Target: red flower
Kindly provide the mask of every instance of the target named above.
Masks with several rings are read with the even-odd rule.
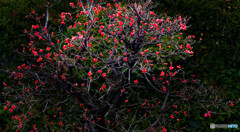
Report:
[[[35,80],[34,83],[37,84],[38,84],[38,80]]]
[[[146,70],[144,69],[143,68],[142,73],[146,73]]]
[[[134,24],[131,22],[129,22],[129,25],[132,26]]]
[[[105,35],[105,33],[101,32],[101,36],[104,37]]]
[[[69,38],[67,38],[66,40],[65,38],[65,43],[69,43]]]
[[[160,75],[160,76],[164,76],[166,74],[162,71]]]
[[[211,117],[211,111],[209,111],[203,115],[205,116],[203,117],[207,117],[207,116]]]
[[[180,64],[179,66],[176,67],[179,68],[180,70],[181,66]]]
[[[103,73],[103,77],[106,77],[106,73]]]
[[[42,57],[40,56],[37,61],[37,62],[41,62],[42,61]]]
[[[163,87],[163,91],[166,91],[166,89],[167,88]]]
[[[92,43],[88,43],[88,46],[91,47]]]
[[[138,81],[139,80],[134,80],[134,84],[135,82],[137,85]]]
[[[126,56],[123,60],[123,61],[127,61],[127,57]]]
[[[102,25],[99,27],[102,29],[105,27]]]
[[[102,72],[102,70],[98,70],[98,73],[101,74]]]
[[[185,114],[183,115],[186,115],[186,111],[182,112]]]
[[[146,64],[148,62],[146,58],[145,61]]]
[[[99,89],[103,91],[104,89],[105,87],[106,89],[106,85],[105,84]]]
[[[163,126],[162,129],[163,129],[162,132],[167,132],[167,128],[166,130]]]
[[[170,65],[169,69],[172,70],[175,68],[171,66]]]
[[[63,124],[63,122],[61,122],[58,124],[62,126]]]
[[[151,15],[155,15],[155,13],[151,11],[149,12]]]
[[[144,52],[140,52],[141,55],[144,55]]]
[[[188,80],[184,80],[183,82],[182,80],[182,83],[186,83],[187,81]]]
[[[97,59],[95,58],[92,60],[95,62],[97,62]]]
[[[4,110],[7,110],[8,109],[7,106],[4,106]]]
[[[91,76],[93,74],[90,72],[88,72],[88,76]]]
[[[70,7],[71,5],[73,9],[74,6],[74,3],[69,3]]]
[[[155,81],[155,77],[153,75],[152,79]]]
[[[48,51],[52,48],[49,47],[47,47],[46,50]]]
[[[59,106],[58,111],[62,109],[60,108]]]

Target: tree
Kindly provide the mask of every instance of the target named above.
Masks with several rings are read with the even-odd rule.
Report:
[[[164,14],[157,14],[152,11],[151,0],[124,4],[117,2],[113,4],[102,2],[95,3],[91,0],[84,3],[81,0],[76,3],[68,3],[75,13],[61,12],[61,26],[58,27],[58,31],[53,32],[50,30],[57,30],[48,23],[50,18],[48,11],[52,5],[48,2],[47,9],[47,14],[39,16],[34,12],[29,16],[35,19],[39,23],[24,32],[30,36],[30,41],[19,54],[31,60],[19,66],[10,76],[14,81],[5,83],[6,99],[12,99],[4,108],[14,113],[13,119],[18,121],[17,129],[38,130],[73,130],[110,131],[126,131],[143,130],[148,131],[172,129],[178,129],[183,126],[179,122],[184,123],[184,117],[188,115],[192,107],[200,106],[208,111],[214,106],[220,106],[222,100],[216,99],[219,95],[213,89],[209,89],[200,83],[196,76],[186,74],[181,66],[174,64],[174,60],[185,59],[193,54],[192,48],[192,44],[196,43],[193,35],[185,35],[184,32],[188,27],[187,23],[189,18],[182,18],[179,16],[172,18]],[[209,111],[206,116],[211,115]]]

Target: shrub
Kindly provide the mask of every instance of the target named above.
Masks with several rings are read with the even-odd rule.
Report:
[[[92,0],[85,3],[80,2],[76,3],[69,3],[70,7],[74,9],[75,13],[61,12],[61,20],[58,32],[52,32],[51,24],[47,21],[50,19],[48,13],[52,6],[50,2],[47,6],[47,13],[39,16],[35,11],[29,16],[36,20],[37,24],[31,26],[31,29],[25,30],[25,33],[29,35],[30,41],[19,54],[31,61],[18,66],[16,71],[13,71],[10,77],[12,80],[3,83],[5,87],[3,95],[7,101],[4,109],[13,113],[12,119],[17,123],[16,130],[41,131],[65,131],[70,130],[75,131],[80,130],[103,131],[133,131],[137,130],[154,131],[178,130],[185,128],[186,117],[190,114],[192,108],[204,109],[201,114],[207,118],[216,113],[210,110],[219,106],[225,108],[217,92],[202,85],[195,75],[186,74],[181,66],[173,63],[176,60],[189,58],[193,54],[192,45],[196,42],[193,35],[186,35],[184,32],[188,27],[187,23],[190,18],[178,16],[173,18],[163,14],[157,14],[152,11],[151,1],[135,3],[129,3],[125,6],[118,2],[113,4],[101,2],[95,3]]]

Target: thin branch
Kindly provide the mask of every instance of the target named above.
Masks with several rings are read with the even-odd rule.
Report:
[[[48,24],[49,18],[49,10],[48,12],[49,8],[47,5],[47,15],[46,20],[45,27],[46,29]]]

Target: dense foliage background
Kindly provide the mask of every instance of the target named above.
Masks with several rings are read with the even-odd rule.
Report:
[[[40,14],[46,13],[45,6],[48,0],[1,0],[0,3],[0,60],[0,82],[3,82],[9,79],[9,71],[10,71],[23,62],[25,62],[28,60],[25,60],[16,53],[17,50],[22,50],[22,45],[28,43],[29,41],[25,35],[24,37],[24,29],[28,28],[36,22],[31,19],[25,17],[34,11]],[[51,23],[56,26],[59,25],[58,19],[59,19],[58,13],[62,11],[67,11],[69,10],[68,6],[69,0],[64,0],[59,3],[50,10],[49,13],[53,19],[50,19]],[[1,104],[0,117],[1,121],[0,126],[0,131],[13,131],[12,120],[8,117],[12,114],[3,110]],[[6,101],[1,97],[1,103]],[[0,90],[2,93],[2,87]]]
[[[240,24],[239,20],[240,16],[240,1],[236,0],[211,0],[213,1],[205,0],[155,0],[155,2],[160,4],[156,11],[166,11],[170,15],[175,16],[173,15],[179,14],[185,16],[191,16],[190,23],[191,21],[191,28],[187,31],[190,33],[194,33],[198,39],[202,38],[202,41],[194,46],[194,56],[190,58],[187,62],[181,62],[185,64],[184,68],[185,67],[190,72],[195,73],[203,81],[207,84],[209,84],[211,88],[217,89],[223,92],[225,97],[232,99],[238,99],[240,91],[240,58],[239,54],[240,48]],[[191,126],[196,129],[208,128],[210,123],[211,122],[216,123],[237,123],[240,118],[240,111],[234,111],[233,114],[218,116],[213,117],[211,120],[204,120],[197,116],[193,118],[196,120],[192,122]],[[236,106],[236,110],[240,108],[239,106]],[[196,111],[196,115],[199,115],[198,111]]]
[[[164,12],[171,16],[175,16],[176,14],[184,16],[191,16],[190,22],[191,26],[188,30],[189,34],[195,34],[198,39],[203,39],[200,43],[194,45],[194,56],[185,62],[180,62],[188,72],[196,74],[203,81],[211,87],[209,88],[217,89],[222,92],[224,96],[230,99],[238,99],[240,91],[240,36],[239,30],[240,28],[239,20],[240,16],[240,1],[236,0],[211,0],[213,1],[205,0],[154,0],[155,3],[160,5],[154,11],[159,13]],[[0,3],[0,68],[0,83],[8,79],[8,70],[19,64],[23,61],[28,61],[26,60],[22,60],[16,53],[12,52],[17,49],[21,49],[21,44],[24,44],[28,42],[23,33],[25,28],[30,26],[33,22],[24,17],[34,10],[36,12],[44,12],[46,0],[2,0]],[[225,123],[223,124],[230,123],[236,124],[240,119],[240,111],[236,111],[240,108],[240,106],[235,105],[232,114],[224,115],[218,115],[211,118],[205,119],[199,110],[195,110],[195,117],[189,117],[189,129],[206,130],[211,122],[218,124]],[[55,19],[50,20],[52,23],[57,25],[59,17],[57,15],[59,12],[68,10],[68,0],[59,2],[51,11],[50,15],[54,16]],[[10,114],[1,108],[0,113],[1,122],[0,131],[13,130],[11,124],[11,120],[8,118]],[[4,102],[2,98],[0,102]]]

